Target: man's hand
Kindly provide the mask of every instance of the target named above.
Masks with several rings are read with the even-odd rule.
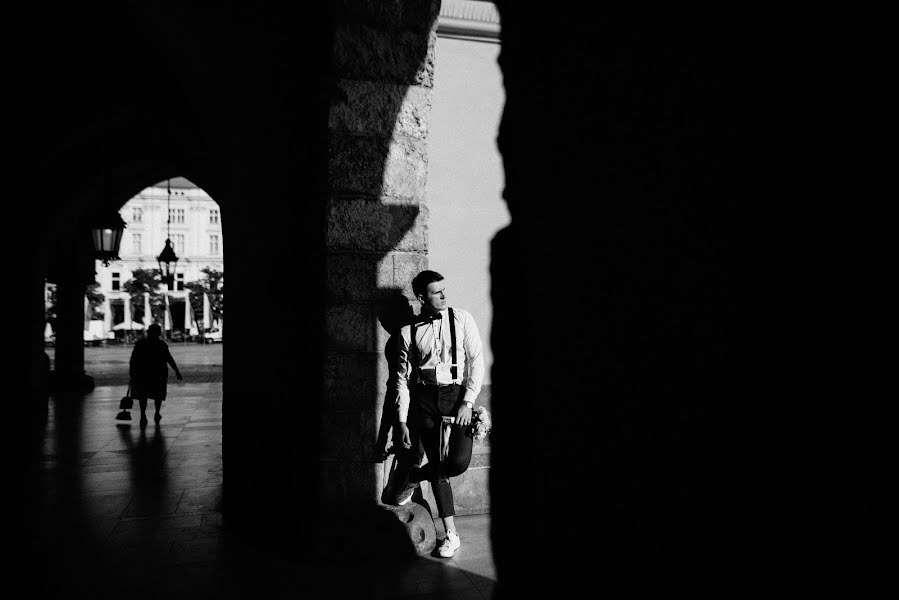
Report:
[[[395,444],[400,445],[406,449],[411,449],[412,445],[411,442],[411,438],[408,426],[404,421],[397,424],[395,436]]]
[[[467,426],[471,423],[472,409],[463,403],[459,408],[457,414],[456,419],[456,423],[461,426]]]
[[[182,375],[179,371],[178,373],[177,371],[176,376],[179,382],[180,381],[183,379],[182,376]]]

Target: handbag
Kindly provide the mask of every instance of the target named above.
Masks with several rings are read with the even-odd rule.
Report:
[[[131,396],[131,382],[129,379],[128,391],[127,389],[126,395],[121,398],[119,406],[120,412],[116,415],[116,420],[131,420],[131,414],[127,411],[133,407],[133,399]]]
[[[129,383],[126,395],[121,398],[119,406],[119,409],[124,410],[131,409],[133,406],[133,399],[131,396],[131,382],[129,379]]]

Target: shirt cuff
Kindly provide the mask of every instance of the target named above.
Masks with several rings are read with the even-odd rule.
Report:
[[[400,390],[398,394],[397,403],[397,408],[398,422],[404,423],[407,422],[410,400],[410,396],[408,390]]]

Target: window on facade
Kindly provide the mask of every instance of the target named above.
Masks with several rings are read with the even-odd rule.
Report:
[[[132,253],[137,254],[142,254],[142,238],[141,234],[134,233],[136,234],[132,234]]]
[[[171,223],[182,224],[185,222],[185,209],[175,208],[173,209],[169,209],[169,219]]]
[[[183,234],[172,234],[172,241],[176,254],[180,255],[184,255],[185,237]]]
[[[132,210],[132,223],[142,223],[142,209],[138,207],[134,207]]]
[[[209,253],[215,255],[219,254],[220,250],[219,245],[219,235],[209,235]]]
[[[176,277],[175,288],[178,291],[183,291],[185,288],[185,277],[184,273],[176,273]]]
[[[220,216],[219,209],[210,209],[209,216],[209,224],[220,224]]]
[[[111,287],[112,291],[121,291],[121,274],[118,272],[112,272],[111,275],[112,278],[111,283]]]

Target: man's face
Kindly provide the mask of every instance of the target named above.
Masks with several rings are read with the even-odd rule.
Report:
[[[430,308],[430,310],[435,312],[445,309],[447,305],[445,290],[445,281],[438,281],[428,284],[425,294],[419,296],[424,308]]]

